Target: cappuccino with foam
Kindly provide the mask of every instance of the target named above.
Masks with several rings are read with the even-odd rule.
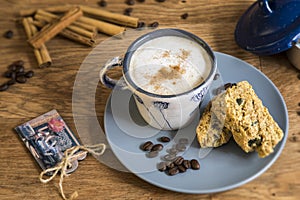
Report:
[[[192,89],[201,84],[208,76],[211,70],[212,63],[211,59],[203,47],[194,41],[183,37],[175,36],[163,36],[148,41],[141,45],[133,54],[130,61],[129,74],[133,82],[140,88],[150,93],[161,95],[174,95],[183,93]]]

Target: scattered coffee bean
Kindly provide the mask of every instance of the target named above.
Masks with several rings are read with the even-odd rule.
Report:
[[[179,171],[178,167],[174,167],[170,169],[169,168],[168,174],[171,176],[175,175],[179,173]]]
[[[24,72],[24,67],[21,65],[17,65],[16,70],[17,73],[21,73]]]
[[[159,23],[158,22],[154,22],[150,24],[149,23],[149,27],[153,28],[157,28],[159,25]]]
[[[158,156],[159,152],[157,151],[151,151],[149,152],[145,155],[149,158],[153,158]]]
[[[4,77],[9,78],[11,78],[13,72],[11,71],[7,71],[4,73]]]
[[[299,101],[298,106],[300,106],[300,102]]]
[[[17,82],[23,84],[24,82],[25,84],[27,80],[25,76],[17,76],[16,79]]]
[[[189,160],[184,160],[182,164],[186,169],[187,169],[191,168],[191,164]]]
[[[23,76],[25,76],[25,73],[23,72],[18,72],[17,74],[16,72],[16,77]]]
[[[16,79],[16,75],[17,77],[16,72],[12,72],[10,79],[11,78],[12,79]]]
[[[164,160],[168,161],[172,161],[176,158],[176,154],[168,154],[163,157],[164,159]]]
[[[187,19],[189,15],[187,14],[189,13],[185,13],[181,15],[182,20],[183,19]]]
[[[135,0],[127,0],[124,2],[128,5],[134,5],[135,4]]]
[[[167,168],[167,169],[171,169],[175,167],[175,164],[172,162],[168,162],[167,164],[166,162]]]
[[[182,0],[181,3],[186,3],[186,0]]]
[[[16,80],[14,79],[12,79],[8,81],[7,82],[8,85],[12,85],[16,83]]]
[[[176,144],[176,149],[180,152],[182,152],[186,150],[186,146],[183,144]]]
[[[224,89],[227,90],[228,88],[232,87],[232,84],[231,83],[228,83],[224,84]]]
[[[170,142],[170,138],[165,136],[163,136],[159,138],[160,141],[166,143],[166,142]]]
[[[151,151],[161,151],[163,149],[163,145],[161,144],[157,144],[153,145],[153,147],[151,149]]]
[[[34,71],[31,70],[27,72],[26,71],[25,76],[26,78],[30,78],[34,76]]]
[[[300,111],[297,111],[297,115],[300,116]]]
[[[156,2],[163,3],[161,2],[165,2],[165,0],[156,0]]]
[[[148,141],[144,143],[141,147],[142,150],[145,151],[150,151],[152,149],[153,145],[154,144],[150,141]]]
[[[161,162],[159,163],[158,163],[157,167],[159,171],[163,171],[162,172],[167,170],[167,163],[165,162]]]
[[[178,167],[180,173],[183,173],[187,171],[185,170],[187,170],[184,166],[180,165]]]
[[[179,151],[175,148],[169,148],[171,149],[167,149],[167,152],[170,154],[177,154],[178,152]]]
[[[10,39],[12,38],[14,34],[13,31],[9,30],[5,32],[4,35],[5,38]]]
[[[125,9],[123,14],[129,16],[130,16],[132,11],[134,10],[132,9],[134,8],[130,7]]]
[[[9,87],[10,86],[6,83],[5,83],[1,85],[0,86],[0,91],[4,91],[8,89]]]
[[[107,5],[107,4],[106,0],[102,0],[98,2],[98,5],[102,7],[106,7]]]
[[[175,165],[179,166],[180,165],[183,163],[184,159],[182,156],[177,156],[179,157],[175,157],[177,158],[173,161]]]
[[[145,22],[139,21],[138,24],[137,28],[141,28],[145,27],[146,23],[145,25]]]
[[[17,66],[15,64],[11,64],[8,66],[8,70],[12,71],[16,71]]]
[[[196,170],[200,169],[200,165],[198,161],[196,159],[192,159],[190,162],[191,164],[191,168],[195,170]]]
[[[22,60],[18,60],[14,62],[13,61],[13,65],[19,66],[23,66],[24,65],[24,61]]]
[[[180,144],[188,144],[188,139],[186,138],[180,138],[178,142]]]

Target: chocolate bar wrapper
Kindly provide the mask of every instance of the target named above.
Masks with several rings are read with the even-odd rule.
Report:
[[[26,147],[27,147],[43,171],[44,170],[53,167],[60,163],[64,155],[65,150],[71,148],[71,147],[80,145],[79,141],[78,141],[73,133],[69,128],[63,119],[56,110],[52,110],[17,127],[15,129],[23,142],[24,142]],[[75,171],[78,165],[78,160],[82,160],[86,157],[86,153],[78,153],[81,151],[77,151],[75,155],[79,155],[71,162],[72,166],[68,168],[67,173]],[[51,176],[51,173],[47,174]]]

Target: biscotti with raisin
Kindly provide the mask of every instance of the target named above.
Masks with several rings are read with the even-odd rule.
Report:
[[[283,137],[283,132],[270,114],[268,110],[256,94],[251,85],[246,81],[242,81],[233,86],[225,91],[225,95],[216,98],[217,104],[219,107],[213,111],[218,118],[222,117],[222,112],[224,112],[224,108],[222,106],[226,107],[225,111],[226,115],[225,123],[225,127],[231,131],[234,139],[239,146],[246,152],[257,151],[259,156],[263,158],[267,156],[274,151],[275,146],[280,142]]]
[[[201,148],[214,147],[218,147],[228,142],[232,135],[230,131],[225,127],[224,126],[224,120],[220,121],[214,114],[211,110],[212,108],[212,103],[210,102],[205,109],[202,115],[199,123],[196,129],[197,137],[199,143],[201,147]]]

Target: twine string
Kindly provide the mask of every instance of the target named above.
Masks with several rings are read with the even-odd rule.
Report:
[[[106,145],[102,143],[98,144],[85,146],[74,146],[68,149],[64,152],[64,156],[61,161],[62,162],[58,163],[55,167],[49,168],[41,172],[39,178],[42,183],[47,183],[54,179],[59,171],[60,173],[60,177],[59,186],[60,192],[64,200],[67,200],[68,198],[65,196],[63,188],[63,181],[65,176],[68,176],[67,171],[68,167],[71,167],[74,160],[77,160],[77,157],[87,153],[90,153],[98,156],[103,154],[106,148]],[[78,195],[77,191],[76,191],[71,194],[71,195],[69,199],[72,200],[78,197]],[[46,174],[50,172],[54,172],[53,173],[49,178],[44,178],[45,173]],[[81,152],[77,153],[79,150],[83,150]]]

